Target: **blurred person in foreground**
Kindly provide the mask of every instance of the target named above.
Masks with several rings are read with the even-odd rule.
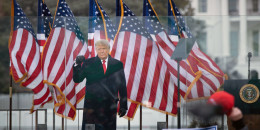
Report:
[[[119,114],[120,118],[126,114],[127,106],[127,96],[126,83],[123,65],[123,63],[113,58],[109,54],[110,46],[108,40],[100,40],[95,43],[95,49],[97,53],[97,57],[90,58],[85,60],[85,56],[77,56],[73,69],[73,79],[75,83],[81,82],[86,78],[86,85],[83,116],[82,130],[88,129],[90,125],[94,126],[96,130],[115,130],[116,128],[117,101],[119,100],[120,105]]]
[[[190,112],[197,117],[206,122],[207,122],[212,118],[218,115],[223,115],[224,113],[227,117],[227,118],[231,120],[232,124],[233,127],[237,130],[248,130],[247,124],[246,126],[243,119],[243,115],[240,109],[236,107],[234,107],[234,100],[235,102],[234,96],[224,91],[219,91],[221,92],[217,92],[210,96],[210,97],[208,100],[207,104],[198,104],[189,109]]]

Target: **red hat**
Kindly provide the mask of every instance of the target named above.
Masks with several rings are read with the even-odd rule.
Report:
[[[231,114],[232,109],[234,106],[234,96],[224,91],[219,91],[221,92],[217,92],[210,96],[209,100],[208,98],[208,103],[214,105],[219,105],[221,106],[224,113],[228,116]]]

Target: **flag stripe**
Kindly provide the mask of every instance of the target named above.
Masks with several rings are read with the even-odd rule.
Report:
[[[171,113],[176,114],[177,114],[177,106],[178,98],[177,87],[178,86],[174,85],[174,92],[175,92],[173,96],[173,102],[172,109]]]
[[[117,46],[115,51],[117,52],[115,56],[113,57],[116,59],[120,59],[121,56],[123,51],[122,52],[124,41],[125,37],[126,39],[125,35],[127,35],[126,32],[121,32],[120,34],[119,32],[118,43],[116,44]]]
[[[72,52],[74,48],[73,49],[73,45],[83,45],[80,43],[75,43],[76,34],[75,36],[72,32],[70,36],[69,34],[70,37],[68,43],[66,43],[67,47],[66,48],[66,58],[65,56],[66,60],[65,64],[66,63],[67,64],[70,59],[69,57],[72,55],[71,59],[72,58],[71,60],[73,61],[73,53]],[[67,30],[66,32],[68,32]],[[79,42],[78,40],[77,42]]]
[[[157,35],[155,36],[156,38],[156,40],[159,45],[163,48],[166,53],[170,56],[173,54],[173,50],[176,48],[174,46],[170,46],[170,44],[166,44],[165,40],[161,39],[161,36]]]
[[[130,34],[132,33],[126,32],[125,33],[124,40],[122,46],[123,44],[122,48],[122,52],[125,52],[123,53],[122,54],[120,59],[121,63],[122,61],[124,66],[125,66],[127,54],[129,43],[128,45],[130,38]]]
[[[161,75],[159,80],[159,84],[156,92],[155,99],[153,107],[159,109],[162,98],[162,96],[163,92],[161,91],[157,91],[159,90],[163,90],[163,84],[162,86],[163,82],[164,84],[165,74],[167,70],[167,66],[166,68],[165,62],[163,62],[162,65],[161,69],[160,74]]]
[[[38,99],[37,96],[35,100],[34,99],[34,104],[37,105],[41,105],[41,104],[44,100],[48,100],[49,95],[50,97],[50,92],[48,88],[49,87],[45,87],[41,90],[43,90],[42,93],[43,94],[45,95],[39,95]],[[39,83],[42,84],[38,86],[44,86],[43,83]],[[37,95],[38,97],[38,94]]]
[[[133,84],[133,82],[135,78],[135,74],[137,66],[137,60],[139,60],[135,57],[138,57],[140,49],[140,44],[139,44],[141,40],[141,36],[140,35],[136,35],[135,44],[130,44],[135,47],[133,55],[132,58],[133,56],[132,62],[132,66],[131,64],[129,79],[126,81],[128,81],[127,84],[127,95],[130,96],[132,92]],[[128,98],[130,98],[129,96]],[[132,82],[129,82],[130,81]]]
[[[187,64],[185,62],[181,61],[180,64],[180,81],[185,84],[186,82],[188,86],[189,86],[189,85],[193,80],[195,75],[188,69],[191,67],[187,66]],[[167,63],[167,66],[170,68],[168,68],[171,72],[172,73],[177,77],[177,72],[176,67],[177,69],[177,63],[176,61],[171,59],[169,53],[168,55],[160,45],[159,47],[161,52],[163,56]],[[188,78],[184,75],[189,75],[190,78]],[[167,50],[171,50],[170,49],[171,48],[165,47],[168,48]],[[190,82],[187,82],[187,78],[188,80]]]
[[[160,67],[162,62],[162,58],[160,58],[160,52],[159,54],[158,49],[156,45],[153,45],[152,51],[151,53],[155,55],[151,58],[149,65],[150,64],[147,75],[147,79],[148,79],[145,85],[144,92],[142,100],[143,102],[147,102],[149,106],[152,105],[150,100],[149,99],[151,95],[151,94],[154,90],[152,88],[157,86],[158,84],[159,75],[160,71]],[[156,85],[156,86],[154,85],[155,83]]]
[[[26,61],[26,68],[30,74],[34,71],[37,66],[37,65],[41,63],[40,60],[40,55],[36,53],[39,52],[39,48],[36,47],[36,43],[37,44],[35,40],[32,35],[29,35],[28,38],[28,40],[22,57],[23,61]],[[32,63],[36,63],[37,64],[32,64]],[[32,45],[30,46],[27,45]],[[38,69],[40,69],[39,67]],[[33,44],[30,44],[31,43]]]
[[[63,28],[61,28],[60,33],[59,31],[58,35],[59,33],[58,38],[56,43],[63,43],[61,44],[55,44],[55,47],[53,49],[52,53],[53,53],[50,59],[50,63],[48,69],[49,67],[48,72],[48,76],[49,78],[54,67],[56,70],[56,68],[55,64],[61,60],[60,57],[65,57],[62,55],[65,55],[64,52],[61,51],[64,50],[64,40],[65,32]],[[57,35],[55,32],[54,35]],[[53,41],[52,39],[51,41]],[[58,66],[57,68],[59,68]]]
[[[49,37],[45,45],[43,52],[43,62],[44,78],[46,80],[48,76],[48,72],[47,74],[48,71],[46,71],[49,66],[50,62],[50,61],[51,60],[46,60],[46,58],[50,59],[49,58],[52,54],[54,48],[49,46],[51,45],[51,46],[56,44],[57,40],[57,37],[58,39],[59,35],[57,35],[61,28],[54,28],[51,32]]]
[[[29,84],[33,83],[31,84],[39,85],[37,83],[40,81],[42,81],[42,76],[39,76],[42,74],[41,71],[39,71],[41,68],[40,64],[39,66],[38,64],[36,69],[35,67],[35,71],[31,74],[31,77],[36,77],[34,78],[28,78],[26,82],[23,83],[24,86],[32,86],[30,85]],[[35,87],[31,88],[29,89],[33,89],[34,92],[37,93],[42,90],[37,87],[33,88]],[[33,86],[35,85],[31,85]]]
[[[191,52],[193,56],[196,56],[196,58],[200,59],[200,62],[203,62],[201,63],[209,67],[209,69],[212,69],[210,70],[219,74],[220,75],[224,73],[220,70],[220,69],[214,62],[213,60],[212,62],[212,59],[199,50],[197,43],[195,43],[192,49],[192,52]]]
[[[130,103],[130,105],[127,106],[129,106],[128,109],[127,113],[127,117],[131,117],[130,118],[132,117],[133,118],[135,113],[138,106],[138,105],[134,103]],[[129,104],[129,103],[128,103],[128,104]]]
[[[136,44],[139,44],[140,48],[138,57],[132,57],[137,59],[137,63],[136,70],[139,70],[137,71],[136,71],[133,82],[133,86],[134,86],[136,87],[132,87],[131,92],[130,99],[136,100],[137,94],[138,94],[138,90],[140,86],[139,87],[140,82],[141,84],[143,83],[143,79],[147,77],[141,77],[141,72],[146,68],[143,68],[144,63],[146,56],[145,58],[145,53],[147,49],[147,38],[145,38],[142,36],[141,35],[141,40],[140,42],[136,42]],[[135,49],[137,49],[136,47]],[[147,65],[146,67],[148,67]]]
[[[136,101],[141,102],[142,102],[143,94],[144,94],[144,90],[146,86],[147,77],[148,71],[148,69],[152,69],[149,67],[153,65],[154,64],[150,63],[151,56],[152,54],[151,55],[153,44],[152,46],[152,41],[148,40],[147,43],[147,45],[145,54],[144,58],[145,57],[144,61],[143,61],[144,63],[142,69],[143,67],[141,74],[141,79],[138,90],[137,95]],[[147,64],[149,65],[147,68]]]
[[[111,57],[115,57],[116,51],[118,40],[118,38],[116,38],[112,47],[112,49],[111,54],[110,52]],[[121,33],[117,34],[120,35],[120,34]]]
[[[160,53],[159,53],[157,58],[156,67],[154,74],[154,76],[152,81],[151,94],[150,92],[149,102],[153,103],[151,104],[153,107],[155,100],[156,94],[159,81],[160,75],[160,73],[156,73],[156,72],[161,70],[163,62],[163,59]]]
[[[16,39],[15,43],[19,43],[17,44],[15,44],[13,52],[17,52],[14,54],[13,54],[16,60],[13,61],[13,62],[17,71],[18,69],[22,74],[26,73],[25,68],[24,68],[22,63],[18,61],[21,61],[21,57],[24,51],[23,50],[26,45],[28,34],[28,32],[23,30],[24,29],[20,29],[18,30],[19,32],[17,33],[22,35],[17,35],[18,39],[16,37]],[[26,42],[24,41],[25,39],[26,41]],[[18,42],[21,41],[21,43]],[[15,61],[17,62],[14,62]]]
[[[175,98],[173,97],[176,92],[175,90],[174,92],[174,87],[175,89],[174,84],[173,77],[169,72],[170,75],[168,87],[168,89],[167,93],[168,91],[167,102],[165,111],[168,112],[172,113],[171,112],[173,107],[173,102],[177,102],[173,100]]]
[[[129,79],[131,66],[132,66],[133,58],[132,56],[134,55],[135,48],[130,46],[129,45],[134,45],[134,44],[136,40],[136,35],[132,33],[131,34],[130,32],[128,50],[126,51],[127,53],[127,55],[124,67],[125,76],[126,80],[126,82],[127,84]]]
[[[169,83],[170,79],[170,75],[169,71],[166,71],[165,75],[165,79],[164,80],[162,92],[163,92],[161,102],[159,109],[165,111],[167,103],[168,91]]]

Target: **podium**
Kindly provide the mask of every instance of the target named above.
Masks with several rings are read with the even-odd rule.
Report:
[[[260,81],[259,79],[255,79],[249,80],[246,79],[242,80],[226,80],[223,87],[224,87],[224,91],[225,91],[231,94],[235,97],[235,106],[239,108],[242,112],[244,116],[244,120],[246,124],[247,124],[249,129],[253,129],[256,130],[260,129],[260,102],[259,95],[260,85]],[[234,129],[230,120],[228,119],[227,123],[228,125],[228,129],[233,130],[235,130]]]

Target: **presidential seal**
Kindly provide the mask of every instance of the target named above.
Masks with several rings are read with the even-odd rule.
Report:
[[[240,90],[240,96],[241,100],[245,102],[246,103],[253,103],[257,101],[259,97],[259,90],[255,85],[251,84],[247,84],[243,86]]]

